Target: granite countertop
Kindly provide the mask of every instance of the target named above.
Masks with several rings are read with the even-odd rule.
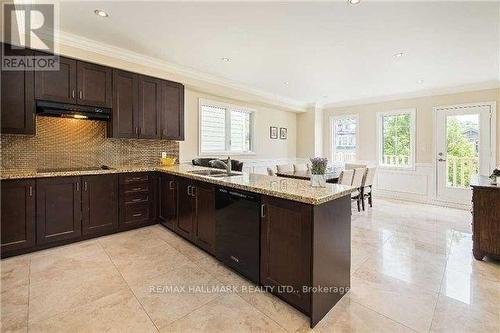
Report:
[[[491,188],[500,190],[500,185],[497,185],[491,184],[489,177],[485,176],[480,176],[476,175],[471,178],[471,184],[469,184],[473,187],[490,188]]]
[[[240,175],[228,177],[212,177],[188,173],[193,170],[201,170],[210,168],[187,165],[175,165],[170,167],[162,166],[122,166],[106,170],[99,170],[44,172],[38,172],[35,170],[1,170],[0,179],[12,179],[35,178],[70,176],[77,176],[107,174],[135,172],[148,172],[153,171],[176,175],[213,184],[267,195],[314,205],[318,205],[348,195],[356,189],[349,186],[327,183],[325,188],[314,188],[310,186],[310,182],[306,180],[287,178],[256,174],[240,173]]]

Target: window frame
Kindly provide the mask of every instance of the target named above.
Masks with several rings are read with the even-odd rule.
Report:
[[[416,108],[406,108],[408,109],[403,109],[379,112],[377,112],[377,161],[378,167],[383,169],[402,170],[408,170],[415,171],[416,167],[416,135],[417,137],[416,128]],[[409,161],[409,166],[397,166],[385,164],[383,162],[383,118],[386,116],[394,116],[397,115],[410,115],[410,151],[411,155]]]
[[[331,159],[332,163],[347,163],[344,161],[336,161],[335,158],[336,149],[335,136],[336,135],[335,128],[335,121],[339,120],[350,119],[354,118],[356,123],[356,133],[355,137],[356,139],[355,156],[354,161],[357,161],[358,157],[359,141],[359,114],[346,114],[344,115],[330,116],[330,137],[331,135],[330,143]]]
[[[255,155],[255,134],[256,110],[247,107],[203,98],[199,98],[198,109],[198,152],[199,156],[208,156],[249,155]],[[225,151],[202,151],[202,105],[206,105],[223,108],[226,110],[225,119]],[[231,134],[231,111],[243,111],[250,114],[250,124],[249,128],[250,144],[250,151],[230,151],[231,146],[230,142]]]

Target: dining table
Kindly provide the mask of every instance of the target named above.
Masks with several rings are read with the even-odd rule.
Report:
[[[312,175],[310,171],[282,171],[276,173],[276,176],[283,177],[299,179],[306,180],[310,180]],[[331,183],[338,183],[338,180],[341,172],[340,170],[338,171],[334,171],[326,172],[325,175],[326,182]]]

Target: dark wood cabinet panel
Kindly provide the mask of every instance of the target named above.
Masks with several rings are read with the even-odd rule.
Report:
[[[154,223],[156,222],[157,212],[157,205],[156,201],[157,193],[157,178],[156,174],[150,173],[138,173],[134,174],[122,174],[119,178],[120,187],[119,194],[120,198],[119,213],[119,230],[126,230]]]
[[[1,183],[1,249],[2,257],[12,251],[27,249],[35,245],[35,180],[3,180]]]
[[[1,71],[1,81],[0,85],[1,89],[1,104],[0,108],[1,112],[1,133],[8,134],[35,134],[35,114],[34,91],[34,72],[31,70],[23,71]],[[6,48],[6,55],[19,56],[29,56],[34,53],[30,50],[18,50],[8,52]],[[0,54],[0,61],[3,61],[2,56]]]
[[[77,76],[78,104],[83,105],[112,108],[112,70],[111,68],[94,64],[78,61],[77,64]]]
[[[58,102],[75,104],[77,101],[77,61],[63,57],[59,57],[59,65],[60,67],[58,71],[35,71],[35,95],[36,99]]]
[[[160,174],[158,177],[158,219],[160,223],[170,229],[174,229],[177,219],[177,204],[178,182],[175,177],[165,174]]]
[[[193,200],[195,200],[195,207],[194,212],[195,216],[194,223],[194,233],[193,231],[194,242],[199,246],[208,252],[215,255],[215,229],[216,225],[215,210],[215,193],[214,188],[211,184],[197,182],[193,187],[192,194],[193,192]]]
[[[96,175],[94,176],[86,176],[82,177],[82,213],[83,217],[82,222],[82,232],[84,236],[93,235],[99,235],[112,232],[118,229],[118,175]]]
[[[159,119],[161,104],[161,86],[162,82],[161,80],[145,76],[139,76],[139,94],[138,92],[139,103],[138,114],[139,138],[160,138],[159,131]]]
[[[138,135],[138,75],[128,72],[117,70],[113,70],[113,116],[112,135],[107,135],[118,138],[136,138]]]
[[[500,260],[500,189],[494,185],[486,186],[479,186],[473,185],[473,221],[472,225],[473,235],[473,255],[478,260],[482,260],[487,255]]]
[[[38,179],[36,184],[37,212],[36,216],[37,220],[37,244],[44,244],[81,237],[81,181],[80,177],[58,177],[56,178]]]
[[[310,294],[303,292],[303,286],[310,286],[311,280],[310,272],[311,254],[312,206],[272,197],[263,196],[262,201],[264,208],[264,216],[261,221],[261,285],[274,287],[274,291],[287,301],[307,313],[310,309]],[[284,286],[293,286],[294,292],[286,290],[279,292],[277,288]]]
[[[177,222],[174,230],[178,233],[184,237],[188,239],[192,239],[193,228],[194,224],[194,216],[193,212],[194,208],[194,204],[191,193],[192,187],[192,183],[190,180],[183,178],[178,178],[178,213]]]
[[[160,114],[160,128],[161,138],[173,140],[184,140],[184,85],[177,83],[168,81],[164,81],[162,85],[162,108]]]

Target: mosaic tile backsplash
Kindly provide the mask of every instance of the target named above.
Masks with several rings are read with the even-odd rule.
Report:
[[[84,120],[50,117],[36,117],[36,136],[12,135],[1,135],[1,169],[33,169],[48,168],[85,167],[105,165],[113,166],[132,165],[160,165],[161,152],[165,151],[170,156],[178,158],[179,152],[179,143],[175,141],[142,139],[116,139],[106,138],[106,123],[102,121]]]

